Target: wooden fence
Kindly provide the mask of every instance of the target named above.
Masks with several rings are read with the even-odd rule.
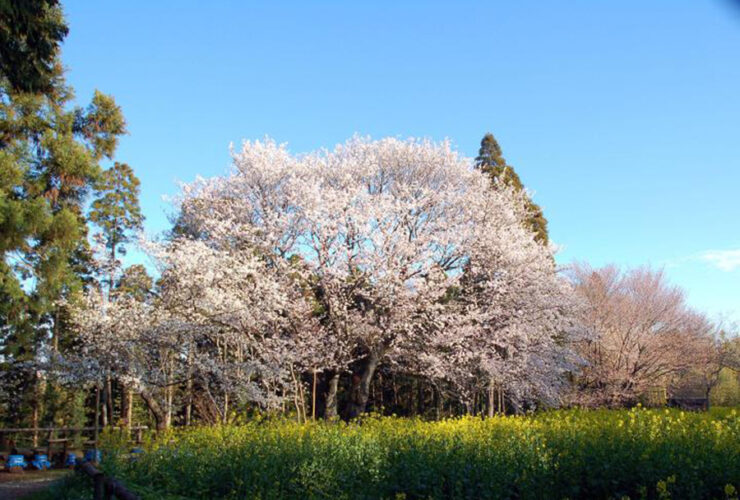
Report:
[[[86,462],[76,467],[77,471],[91,478],[93,483],[93,500],[108,500],[114,498],[121,500],[139,500],[138,496],[130,492],[125,486],[115,479],[106,475],[95,467],[91,462]]]
[[[31,434],[36,435],[47,433],[47,455],[51,461],[53,445],[62,445],[66,456],[69,439],[54,439],[54,433],[72,434],[89,432],[93,434],[93,439],[90,443],[97,450],[99,427],[37,427],[33,428],[0,428],[0,445],[3,449],[8,445],[10,436],[17,434]],[[90,462],[84,462],[76,465],[75,470],[93,480],[93,500],[107,500],[115,498],[122,500],[139,500],[138,496],[132,493],[122,484],[114,478],[106,476]],[[148,430],[148,426],[134,426],[129,429],[121,428],[114,428],[119,431],[134,433],[137,442],[141,442],[143,430]]]
[[[100,427],[48,427],[26,428],[0,428],[0,449],[5,449],[8,445],[8,437],[14,434],[32,434],[32,447],[38,447],[38,438],[39,434],[46,434],[47,448],[50,456],[51,444],[65,444],[72,439],[68,438],[64,439],[54,439],[54,434],[62,433],[66,435],[78,433],[80,434],[88,432],[93,434],[93,439],[89,442],[93,447],[97,448]],[[123,432],[129,431],[133,433],[137,442],[141,442],[143,431],[149,428],[146,426],[134,426],[129,429],[119,428]]]

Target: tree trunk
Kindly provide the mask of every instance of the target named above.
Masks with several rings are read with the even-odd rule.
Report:
[[[190,426],[191,424],[193,401],[193,391],[192,368],[192,348],[188,349],[187,368],[186,396],[185,419],[185,426]]]
[[[39,406],[38,397],[35,397],[33,406],[32,415],[32,427],[35,429],[39,427]],[[32,443],[34,448],[38,446],[38,432],[34,430],[32,437]]]
[[[378,389],[379,401],[378,401],[381,412],[384,411],[385,406],[384,395],[384,389],[383,380],[381,374],[379,374],[377,384],[378,382]]]
[[[416,401],[416,389],[417,379],[413,376],[407,384],[408,388],[407,401],[406,405],[409,416],[414,416],[417,414]]]
[[[112,385],[112,380],[109,375],[106,382],[107,386],[108,398],[108,416],[110,424],[113,425],[115,424],[114,417],[114,401]]]
[[[52,343],[52,349],[54,353],[58,353],[59,341],[59,310],[57,309],[54,314],[54,322],[52,330],[52,336],[53,334]]]
[[[167,423],[166,414],[157,401],[147,390],[143,389],[140,393],[140,395],[154,417],[157,432],[167,430]]]
[[[312,399],[311,403],[312,417],[312,421],[315,421],[317,416],[316,407],[316,403],[317,397],[316,399],[317,381],[317,372],[315,368],[312,373],[313,377],[312,384]]]
[[[297,418],[299,423],[305,422],[305,402],[302,391],[302,384],[300,380],[300,375],[296,376],[293,366],[291,364],[290,371],[291,375],[294,385],[293,396],[294,406],[295,404]]]
[[[100,388],[96,383],[95,392],[95,414],[94,431],[94,435],[95,449],[97,449],[99,436],[100,411]]]
[[[132,391],[128,386],[122,386],[121,403],[121,419],[127,432],[131,432],[130,431],[132,424],[132,417],[133,395]]]
[[[298,384],[299,393],[300,409],[302,413],[302,418],[305,423],[307,420],[306,401],[305,392],[303,384],[300,379],[300,374],[298,378],[299,386]]]
[[[193,397],[193,388],[192,379],[188,378],[186,389],[187,395],[187,401],[185,409],[185,426],[190,426],[192,417]]]
[[[709,411],[710,409],[710,396],[712,387],[710,385],[706,390],[705,394],[706,400],[706,411]]]
[[[174,387],[170,385],[165,388],[165,399],[166,409],[165,413],[166,423],[166,427],[170,427],[172,423],[173,403]]]
[[[433,389],[434,400],[435,408],[435,417],[438,421],[442,416],[444,408],[444,404],[443,395],[440,388],[434,383],[432,387]]]
[[[127,407],[126,418],[126,422],[127,428],[129,432],[133,424],[133,391],[131,388],[127,388],[126,393]]]
[[[488,384],[487,393],[487,415],[489,418],[494,416],[495,412],[496,395],[495,386],[493,382]]]
[[[228,421],[229,401],[229,396],[228,392],[224,391],[224,403],[223,407],[222,424],[226,425]]]
[[[352,378],[352,384],[350,398],[346,413],[348,419],[355,418],[365,412],[368,399],[369,399],[369,390],[371,381],[381,357],[376,351],[372,350],[370,352],[360,365],[357,370],[353,371]]]
[[[120,416],[119,420],[123,428],[127,429],[130,427],[128,421],[128,404],[127,395],[128,391],[125,385],[121,384],[120,389],[120,395],[121,399],[120,408]]]
[[[107,404],[107,397],[106,386],[105,381],[103,381],[102,388],[100,392],[100,397],[101,409],[100,407],[101,415],[101,425],[104,429],[108,425]]]
[[[332,372],[327,375],[329,376],[328,383],[328,387],[326,395],[326,401],[324,415],[325,419],[329,420],[337,417],[338,413],[338,408],[337,397],[339,380],[340,376],[339,372]]]
[[[102,395],[102,424],[104,428],[109,425],[113,425],[113,408],[112,387],[110,375],[107,375],[104,381]]]
[[[473,415],[474,411],[474,406],[473,401],[469,398],[467,398],[464,403],[465,407],[466,415]]]

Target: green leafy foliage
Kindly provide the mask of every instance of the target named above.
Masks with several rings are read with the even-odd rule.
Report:
[[[718,382],[712,389],[710,396],[710,401],[712,405],[725,406],[740,406],[740,372],[727,367],[724,367],[718,375]]]

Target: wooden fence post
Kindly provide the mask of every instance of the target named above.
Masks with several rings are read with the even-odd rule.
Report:
[[[113,478],[105,476],[103,472],[94,467],[90,462],[85,462],[77,466],[78,471],[85,474],[93,480],[93,500],[110,500],[114,498],[121,500],[139,500],[139,497],[131,492],[121,483]]]
[[[93,500],[103,500],[105,497],[104,474],[97,470],[93,477]]]

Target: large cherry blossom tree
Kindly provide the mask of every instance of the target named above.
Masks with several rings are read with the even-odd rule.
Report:
[[[324,416],[337,416],[340,376],[350,375],[344,415],[351,418],[365,411],[374,374],[382,361],[448,388],[467,406],[475,394],[488,391],[490,414],[496,390],[500,404],[504,390],[511,405],[526,400],[555,402],[564,373],[573,367],[570,352],[572,305],[570,286],[558,276],[550,249],[537,242],[523,223],[528,215],[520,194],[506,188],[491,189],[490,180],[443,142],[389,139],[374,142],[356,137],[332,150],[297,156],[271,141],[246,142],[234,156],[230,174],[186,185],[178,202],[179,216],[173,236],[164,242],[144,244],[161,267],[156,293],[143,297],[107,297],[93,291],[76,316],[82,342],[80,365],[114,376],[137,388],[161,428],[171,423],[173,387],[186,387],[186,422],[194,403],[207,421],[227,421],[230,402],[237,400],[273,409],[292,401],[299,416],[306,417],[305,383],[312,378],[311,409],[316,413],[317,377],[322,377]]]
[[[237,331],[262,335],[263,320],[252,316],[274,313],[285,319],[309,303],[318,321],[305,331],[306,315],[292,325],[292,343],[276,357],[276,364],[292,358],[328,374],[327,413],[336,412],[336,388],[341,373],[351,370],[352,380],[348,417],[362,413],[368,400],[370,382],[379,363],[387,358],[424,357],[424,372],[450,379],[475,375],[475,369],[514,388],[516,393],[558,370],[563,357],[567,291],[556,275],[550,251],[535,241],[521,223],[526,216],[515,192],[490,189],[490,181],[444,143],[390,139],[373,142],[357,137],[331,150],[296,157],[270,140],[247,142],[233,155],[234,167],[231,174],[185,186],[180,203],[180,223],[220,260],[220,265],[193,251],[189,271],[173,271],[184,284],[177,289],[200,288],[202,293],[219,299],[192,301],[181,308],[181,314],[197,314],[211,324],[223,321],[222,314],[242,310]],[[265,306],[256,308],[249,293],[232,291],[222,279],[223,295],[203,275],[226,274],[252,260],[260,262],[260,274],[273,276],[275,295],[264,294]],[[465,297],[449,300],[445,298],[457,288]],[[457,369],[466,373],[455,378]]]

